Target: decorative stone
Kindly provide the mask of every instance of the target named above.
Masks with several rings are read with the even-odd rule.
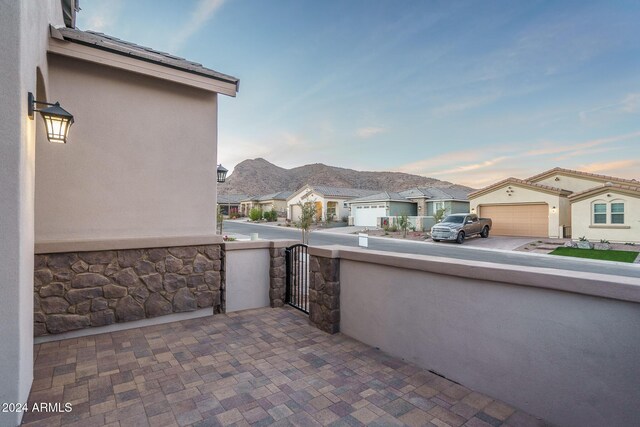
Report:
[[[116,255],[115,251],[93,251],[89,252],[82,252],[78,254],[81,259],[85,261],[89,264],[108,264],[115,260]]]
[[[37,286],[50,284],[49,283],[53,280],[53,275],[50,270],[46,269],[39,269],[34,272],[34,277],[35,283]]]
[[[115,323],[115,314],[110,310],[101,310],[103,311],[93,312],[90,316],[91,326],[103,326]]]
[[[220,288],[221,278],[220,272],[216,271],[207,271],[204,275],[204,279],[206,284],[213,288]]]
[[[90,265],[88,269],[89,272],[103,274],[105,271],[106,270],[106,266],[102,264],[97,264],[95,265]]]
[[[91,302],[91,311],[94,312],[105,310],[108,308],[108,301],[101,297],[97,297],[99,298],[94,298]]]
[[[197,253],[197,248],[193,247],[171,247],[173,248],[168,248],[169,253],[170,253],[176,257],[183,259],[190,259],[195,257]]]
[[[117,258],[119,265],[123,268],[132,267],[139,260],[143,257],[143,250],[138,249],[136,250],[131,249],[129,250],[123,250],[117,251]]]
[[[148,260],[152,262],[156,263],[164,259],[168,253],[167,249],[163,248],[154,248],[148,250]]]
[[[46,323],[47,330],[51,333],[60,333],[85,328],[90,326],[90,322],[89,317],[73,314],[54,314],[49,316],[48,317]]]
[[[127,288],[120,286],[112,284],[110,284],[103,287],[104,293],[104,297],[107,298],[119,298],[124,297],[127,293]]]
[[[173,309],[172,304],[168,301],[161,295],[157,293],[154,293],[149,296],[145,303],[145,311],[148,317],[154,317],[168,314],[172,313]]]
[[[182,269],[183,267],[183,261],[180,259],[172,255],[167,255],[167,256],[164,263],[166,268],[166,272],[172,273],[176,273]]]
[[[117,263],[117,261],[113,261],[108,265],[107,266],[104,271],[104,275],[110,277],[120,271],[120,269]]]
[[[80,273],[85,272],[88,270],[89,266],[87,263],[82,260],[77,260],[71,267],[72,270],[76,273]]]
[[[76,313],[82,315],[87,314],[91,312],[91,300],[87,300],[80,303],[76,305],[76,309],[75,310]]]
[[[39,294],[41,297],[58,296],[64,296],[64,284],[59,282],[55,282],[48,285],[44,286],[40,289]]]
[[[68,308],[70,304],[64,299],[60,297],[54,296],[53,297],[45,298],[41,299],[40,306],[45,314],[55,314],[66,313]]]
[[[219,245],[209,245],[204,247],[204,252],[207,257],[212,260],[217,260],[221,259],[221,250]]]
[[[110,283],[109,279],[99,274],[95,273],[84,273],[76,275],[71,282],[71,287],[76,288],[87,288],[100,286],[104,286]]]
[[[142,281],[147,287],[151,292],[160,292],[163,288],[163,282],[162,277],[159,273],[154,273],[149,275],[139,277]]]
[[[191,292],[188,288],[180,288],[176,293],[173,298],[173,311],[176,312],[194,311],[197,308],[197,304],[196,300]]]
[[[113,276],[114,279],[119,285],[129,287],[137,286],[140,282],[138,277],[134,271],[133,268],[129,267],[122,270],[117,273]]]
[[[147,275],[153,273],[155,273],[155,264],[149,261],[144,260],[140,260],[134,265],[134,269],[136,273],[140,276],[141,275]]]
[[[69,269],[73,263],[75,263],[78,258],[75,253],[62,253],[60,254],[52,254],[48,255],[47,264],[50,268],[59,269]]]
[[[193,271],[196,273],[202,273],[208,270],[213,270],[213,262],[209,260],[204,256],[200,254],[197,254],[194,260],[193,265]]]
[[[179,289],[186,287],[186,278],[177,274],[173,273],[166,273],[164,277],[164,289],[168,292],[174,292]]]
[[[74,289],[68,291],[65,297],[69,303],[74,304],[74,305],[90,299],[103,296],[103,289],[98,287],[94,288]]]
[[[145,313],[143,307],[133,299],[133,297],[128,295],[119,300],[116,306],[116,318],[118,322],[123,322],[137,320],[141,319],[145,317]]]
[[[199,292],[196,297],[197,301],[197,306],[200,308],[205,307],[209,307],[213,305],[213,292],[209,291],[205,291],[203,292]]]
[[[147,286],[141,285],[131,291],[130,294],[135,300],[141,304],[143,304],[145,300],[149,297],[149,292],[146,287]]]

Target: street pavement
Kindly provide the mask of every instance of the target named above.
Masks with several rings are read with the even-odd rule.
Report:
[[[487,249],[454,244],[438,244],[383,238],[368,238],[368,249],[373,250],[426,255],[524,266],[550,268],[634,277],[640,277],[640,264],[627,264],[604,261],[597,261],[547,255]],[[284,239],[301,240],[301,231],[295,228],[281,227],[271,225],[255,224],[238,221],[225,221],[223,225],[223,234],[248,236],[252,233],[258,233],[261,239]],[[315,246],[340,245],[358,247],[358,235],[326,232],[311,232],[308,244]]]

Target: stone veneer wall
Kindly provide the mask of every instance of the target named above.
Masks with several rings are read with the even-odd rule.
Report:
[[[322,330],[331,334],[338,333],[340,329],[340,259],[334,259],[310,255],[310,262],[309,289],[309,322],[313,325]]]
[[[286,261],[286,247],[273,247],[269,249],[271,258],[270,265],[270,287],[269,294],[271,307],[283,307],[285,299]]]
[[[36,336],[66,332],[73,330],[136,320],[180,312],[194,311],[199,308],[213,307],[212,314],[224,312],[223,253],[220,245],[178,247],[44,254],[35,255],[34,332]]]

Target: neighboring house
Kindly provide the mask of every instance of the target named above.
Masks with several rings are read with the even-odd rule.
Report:
[[[287,200],[287,218],[293,221],[298,221],[301,215],[301,204],[313,202],[316,208],[316,219],[321,220],[332,219],[337,220],[350,215],[348,201],[354,199],[380,193],[377,191],[316,185],[306,185],[292,193]]]
[[[3,242],[0,246],[0,339],[7,344],[0,349],[0,394],[3,402],[27,402],[33,378],[33,335],[129,320],[135,307],[135,318],[148,316],[142,304],[149,294],[133,272],[133,264],[150,266],[154,263],[141,260],[143,250],[162,254],[168,247],[191,246],[196,252],[205,245],[222,241],[215,233],[218,95],[236,96],[239,80],[190,61],[101,34],[75,28],[76,0],[23,0],[2,2],[0,17],[0,84],[2,125],[0,197],[0,228]],[[90,298],[103,295],[103,284],[111,281],[100,267],[87,272],[88,264],[78,259],[78,252],[102,251],[102,257],[121,258],[112,264],[110,275],[129,275],[140,292],[135,302],[130,295],[119,297],[120,317],[114,316],[114,303],[97,313],[81,315],[58,295],[76,294],[84,308],[91,305]],[[48,143],[44,122],[38,113],[29,118],[29,93],[38,101],[56,103],[75,117],[66,144]],[[70,276],[56,273],[58,292],[41,297],[33,290],[44,283],[34,273],[34,267],[46,271],[42,255],[34,265],[34,250],[40,254],[55,253],[56,268],[75,262],[72,274],[95,279],[90,285],[69,286]],[[211,308],[218,303],[197,287],[185,287],[179,298],[198,299],[196,308]],[[0,426],[20,425],[22,413],[0,413]],[[65,306],[51,311],[42,307],[47,297]],[[173,312],[171,295],[162,314]]]
[[[637,207],[637,189],[640,185],[638,181],[560,168],[555,168],[524,180],[513,178],[509,178],[469,194],[472,211],[483,217],[490,217],[493,221],[492,235],[544,237],[555,238],[568,236],[623,241],[640,240],[635,229],[638,225],[640,211]]]
[[[413,216],[417,216],[417,204],[398,193],[390,192],[383,192],[351,200],[348,202],[351,212],[351,217],[353,217],[353,225],[358,226],[367,226],[375,227],[379,225],[379,219],[383,217],[398,216],[404,215]]]
[[[258,208],[264,212],[274,210],[278,213],[278,216],[284,217],[287,213],[287,198],[293,193],[290,191],[283,191],[279,192],[256,196],[248,197],[241,201],[240,208],[240,212],[247,217],[252,208]]]
[[[240,213],[240,207],[241,201],[247,198],[248,196],[244,194],[237,194],[233,195],[218,195],[217,202],[221,212],[223,215],[238,214]]]

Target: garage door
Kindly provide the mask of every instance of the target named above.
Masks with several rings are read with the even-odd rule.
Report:
[[[380,217],[386,216],[386,208],[383,206],[379,207],[375,205],[371,206],[354,206],[352,210],[354,218],[354,225],[358,226],[377,227],[377,218]]]
[[[548,237],[549,233],[548,228],[548,214],[549,210],[547,204],[529,204],[525,205],[484,205],[480,206],[480,216],[492,219],[493,225],[491,232],[493,235],[512,236]]]

